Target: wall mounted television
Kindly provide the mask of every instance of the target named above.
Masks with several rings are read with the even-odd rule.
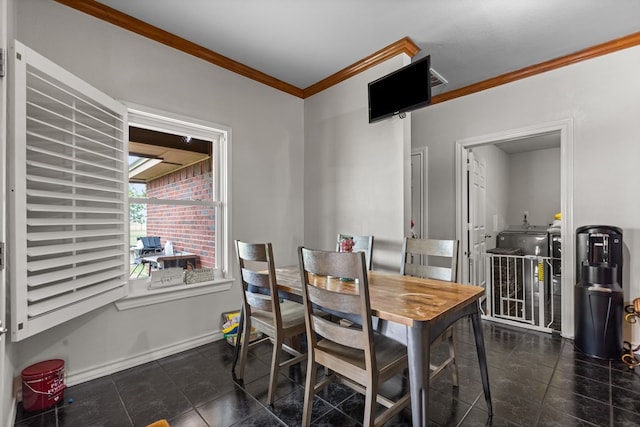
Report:
[[[398,114],[405,113],[429,105],[431,101],[430,56],[428,55],[368,84],[369,123],[376,122]]]

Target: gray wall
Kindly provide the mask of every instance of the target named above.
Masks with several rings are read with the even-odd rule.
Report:
[[[552,148],[508,154],[492,144],[472,149],[475,157],[483,161],[486,168],[486,229],[492,237],[487,242],[487,248],[494,247],[495,234],[510,225],[520,225],[523,221],[523,212],[527,211],[529,223],[533,225],[548,225],[553,222],[554,215],[560,211],[560,148]]]
[[[640,93],[640,46],[585,61],[461,98],[427,107],[412,114],[412,139],[429,147],[429,230],[455,231],[455,142],[564,120],[572,121],[573,151],[571,177],[573,184],[572,193],[567,195],[572,211],[563,214],[572,215],[575,228],[588,224],[608,224],[620,226],[624,230],[625,253],[624,279],[625,299],[629,301],[640,294],[640,217],[640,200],[637,196],[640,180],[640,169],[637,165],[640,154],[640,97],[631,95]],[[563,318],[569,322],[565,332],[572,336],[573,328],[572,283],[563,280]],[[573,242],[575,230],[566,230],[564,242]],[[611,84],[601,85],[605,76]]]
[[[410,140],[428,146],[429,232],[431,237],[455,235],[455,141],[565,119],[573,120],[574,155],[572,205],[574,225],[601,223],[617,225],[624,229],[626,299],[640,295],[640,200],[637,196],[640,170],[636,165],[640,155],[640,97],[629,95],[640,93],[640,46],[611,54],[416,111],[403,121],[394,119],[373,125],[366,124],[366,83],[408,62],[400,56],[304,101],[226,71],[48,0],[15,0],[17,39],[118,99],[226,125],[232,128],[232,237],[273,241],[279,265],[296,263],[295,249],[299,244],[332,249],[337,232],[363,233],[370,230],[376,237],[374,264],[390,269],[397,267],[401,237],[408,232]],[[56,357],[66,358],[70,374],[113,367],[115,363],[210,335],[218,327],[220,312],[237,304],[239,293],[229,292],[120,312],[110,305],[25,341],[8,345],[8,362],[15,372],[34,361]],[[571,313],[572,300],[562,302]],[[611,83],[602,85],[605,76]]]
[[[372,124],[368,123],[367,83],[380,77],[408,63],[409,57],[401,55],[305,100],[305,245],[320,249],[335,249],[337,233],[374,235],[373,268],[399,272],[402,237],[408,234],[410,205],[410,117],[403,120],[396,117]]]
[[[520,224],[523,220],[523,212],[528,211],[528,222],[533,225],[550,225],[553,221],[554,215],[560,211],[560,148],[549,149],[509,154],[509,174],[508,209],[506,217],[507,225]]]
[[[15,0],[17,39],[116,99],[231,127],[231,238],[273,241],[276,260],[281,265],[297,263],[295,248],[303,242],[303,166],[304,160],[303,101],[190,56],[49,0]],[[105,373],[133,360],[140,363],[160,352],[214,338],[219,331],[220,313],[239,307],[240,295],[237,284],[230,291],[174,301],[136,309],[121,311],[110,305],[20,342],[10,344],[9,356],[16,372],[34,362],[50,358],[65,358],[69,383],[80,377],[90,377],[92,371]],[[230,244],[230,256],[235,255]]]

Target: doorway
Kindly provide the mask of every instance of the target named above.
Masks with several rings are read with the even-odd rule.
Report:
[[[6,216],[7,196],[4,190],[5,186],[7,133],[3,131],[0,135],[0,177],[0,188],[2,188],[2,206],[0,210],[0,323],[0,414],[14,414],[5,407],[5,402],[11,402],[12,383],[12,363],[5,363],[6,355],[6,341],[9,337],[6,326],[8,323],[6,307],[6,278],[5,267],[6,261],[4,244],[6,240]],[[7,24],[8,20],[8,5],[6,0],[0,0],[0,51],[6,55],[8,46]],[[7,129],[7,79],[3,77],[0,81],[0,129]],[[0,419],[1,424],[10,419],[3,416]],[[7,64],[3,57],[2,63]]]
[[[427,213],[426,201],[428,200],[427,174],[426,168],[428,163],[427,154],[427,146],[411,151],[411,221],[410,225],[412,237],[417,238],[423,238],[428,237],[426,211]]]
[[[572,120],[566,120],[456,141],[456,207],[457,236],[461,243],[460,276],[465,283],[481,285],[478,280],[490,276],[488,269],[492,267],[487,260],[493,256],[485,251],[496,247],[498,233],[531,220],[546,230],[554,220],[554,208],[546,208],[547,213],[540,207],[545,204],[544,195],[527,198],[525,187],[543,179],[535,174],[545,175],[544,170],[531,170],[530,162],[515,167],[520,175],[516,178],[498,174],[496,179],[496,170],[502,168],[499,157],[521,157],[520,162],[528,153],[544,153],[548,156],[550,151],[559,156],[556,187],[558,192],[556,205],[563,218],[558,223],[564,245],[561,257],[561,265],[573,266],[572,183],[573,170],[572,159]],[[560,295],[558,304],[554,308],[559,311],[560,322],[553,327],[564,336],[573,336],[573,307],[572,286],[574,273],[571,268],[563,268],[563,276],[558,278],[557,290]],[[510,192],[505,189],[509,186],[521,188]],[[505,191],[513,201],[506,200]],[[487,287],[487,296],[492,292]],[[525,200],[517,200],[520,196]],[[478,176],[480,170],[483,176]]]

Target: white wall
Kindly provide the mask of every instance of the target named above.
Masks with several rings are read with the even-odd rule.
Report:
[[[263,85],[49,0],[15,0],[17,39],[117,99],[231,127],[232,179],[232,238],[273,241],[276,260],[282,264],[297,263],[295,248],[303,242],[303,100]],[[149,357],[157,351],[188,344],[190,340],[209,339],[218,331],[221,312],[240,307],[240,297],[237,283],[231,291],[119,312],[112,304],[11,346],[13,363],[17,371],[34,362],[57,357],[65,359],[68,375],[85,375],[93,369],[108,369],[107,365],[138,356]]]
[[[305,100],[305,189],[305,246],[318,249],[334,250],[338,233],[374,235],[373,268],[399,271],[401,245],[403,236],[408,232],[410,202],[410,115],[403,120],[396,117],[372,124],[368,123],[367,83],[409,63],[407,55],[400,55]]]
[[[640,179],[640,119],[640,47],[634,47],[461,98],[430,106],[414,113],[412,121],[412,140],[429,146],[429,230],[443,229],[453,232],[455,228],[455,178],[454,149],[456,140],[475,137],[569,119],[573,120],[573,224],[577,227],[588,224],[617,225],[623,229],[625,249],[624,285],[626,302],[640,295],[640,199],[638,195]],[[565,242],[575,240],[575,230],[566,230]],[[569,295],[562,303],[572,310],[573,303]]]
[[[509,154],[509,172],[508,211],[506,217],[507,225],[521,224],[523,220],[523,213],[528,211],[528,220],[531,225],[550,225],[554,219],[554,215],[560,211],[560,148],[552,148],[540,150]]]

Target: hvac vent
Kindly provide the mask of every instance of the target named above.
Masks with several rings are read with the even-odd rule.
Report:
[[[432,88],[435,87],[447,84],[448,82],[447,80],[442,77],[439,73],[432,68],[430,68],[430,83]]]

